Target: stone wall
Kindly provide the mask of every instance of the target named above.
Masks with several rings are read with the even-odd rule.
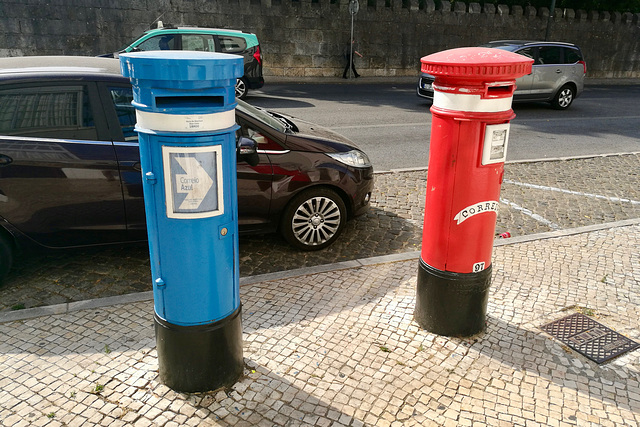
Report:
[[[261,43],[265,65],[264,76],[340,76],[344,65],[342,52],[349,39],[351,23],[347,0],[0,0],[0,56],[39,55],[52,54],[93,55],[115,51],[133,40],[158,19],[172,24],[241,29],[257,34]],[[476,45],[490,40],[505,39],[521,39],[544,40],[549,13],[547,8],[517,7],[472,3],[426,0],[360,0],[360,8],[354,19],[355,33],[363,58],[356,61],[359,72],[366,76],[417,76],[421,57],[434,52],[450,48]],[[640,77],[640,34],[639,15],[564,9],[557,9],[552,24],[550,40],[573,42],[581,46],[586,57],[589,77]]]

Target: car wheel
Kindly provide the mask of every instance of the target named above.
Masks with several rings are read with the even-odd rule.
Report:
[[[1,284],[9,271],[12,265],[13,257],[13,252],[11,243],[9,239],[4,235],[3,230],[0,230],[0,284]]]
[[[244,78],[238,78],[236,82],[235,90],[236,98],[241,99],[245,99],[248,92],[248,87],[246,82]]]
[[[284,211],[281,228],[284,238],[293,246],[303,250],[320,250],[332,244],[338,237],[342,231],[347,219],[345,204],[337,193],[325,188],[305,191],[293,198]]]
[[[575,91],[572,86],[568,85],[564,85],[558,92],[552,102],[552,106],[556,109],[563,110],[568,108],[571,104],[575,96]]]

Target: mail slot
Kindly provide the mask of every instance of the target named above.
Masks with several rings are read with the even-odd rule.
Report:
[[[155,98],[157,108],[171,108],[169,109],[178,108],[196,108],[204,106],[221,107],[224,105],[224,96],[159,96]]]

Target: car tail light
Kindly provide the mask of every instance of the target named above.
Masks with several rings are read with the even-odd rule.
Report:
[[[582,64],[584,68],[584,74],[588,73],[587,72],[587,66],[585,61],[578,61],[578,63]]]
[[[262,60],[260,48],[259,46],[256,46],[256,49],[253,55],[253,57],[257,60],[259,64],[262,64]],[[586,68],[585,71],[586,73]]]

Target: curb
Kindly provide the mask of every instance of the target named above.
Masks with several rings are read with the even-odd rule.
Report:
[[[509,160],[505,162],[505,165],[512,164],[521,164],[545,162],[580,160],[595,158],[600,158],[630,155],[640,155],[640,151],[635,152],[612,153],[598,154],[590,154],[578,156],[572,156],[549,158],[528,159],[520,160]],[[384,174],[408,172],[414,172],[427,171],[429,167],[426,166],[422,167],[392,169],[385,171],[374,171],[374,174]]]
[[[82,310],[107,307],[121,304],[141,302],[153,300],[153,291],[147,291],[138,293],[80,301],[8,312],[0,312],[0,323],[19,321],[51,315],[65,314]],[[271,273],[240,278],[240,287],[256,283],[272,281],[328,272],[356,268],[361,268],[381,264],[419,259],[420,251],[413,251],[404,253],[387,255],[329,264]],[[608,229],[631,226],[640,224],[640,218],[632,219],[555,231],[495,240],[494,247],[503,246],[569,236]]]

